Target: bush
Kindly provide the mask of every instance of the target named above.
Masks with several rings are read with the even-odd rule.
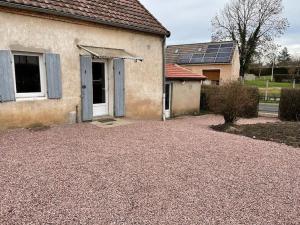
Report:
[[[274,74],[283,75],[294,75],[298,73],[298,71],[300,68],[295,66],[295,67],[288,68],[284,67],[275,67],[274,70]],[[256,67],[257,68],[252,68],[247,71],[251,74],[256,74],[254,75],[259,76],[259,73],[262,76],[270,76],[272,73],[272,68],[270,67],[266,68],[262,68]]]
[[[280,104],[279,109],[279,115],[281,120],[290,121],[299,121],[300,119],[300,89],[282,89],[281,94]]]
[[[254,114],[257,116],[259,97],[258,90],[254,90],[253,88],[249,88],[244,86],[238,82],[232,82],[219,87],[219,88],[214,90],[214,94],[209,95],[208,102],[209,108],[213,113],[223,115],[225,123],[232,123],[236,122],[239,117],[244,117],[247,115],[248,118],[250,114]]]
[[[289,69],[284,67],[276,67],[278,68],[274,68],[274,74],[289,74]]]
[[[274,77],[275,82],[293,82],[294,80],[295,79],[298,84],[300,81],[300,75],[296,75],[282,74],[275,74]]]
[[[201,89],[201,94],[200,109],[204,111],[210,111],[208,103],[209,101],[210,96],[214,94],[219,88],[219,86],[215,85],[203,85]]]
[[[261,68],[261,70],[258,68],[251,68],[248,72],[251,74],[256,74],[254,75],[259,76],[259,74],[262,76],[270,76],[272,72],[272,69],[270,68]]]
[[[258,117],[258,113],[260,97],[259,89],[255,87],[247,87],[245,86],[246,91],[249,96],[249,98],[252,100],[244,107],[246,107],[245,110],[241,116],[243,118],[254,118]]]

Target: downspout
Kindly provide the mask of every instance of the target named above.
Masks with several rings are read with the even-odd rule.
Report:
[[[165,121],[166,121],[165,104],[166,96],[166,92],[165,88],[166,78],[165,73],[166,75],[166,71],[165,64],[166,66],[165,59],[166,42],[166,37],[165,35],[162,42],[162,46],[163,58],[162,57],[163,65],[163,71],[162,76],[163,80],[162,84],[163,82],[163,88],[162,86],[163,94],[162,100],[163,104],[162,104],[163,106],[163,111],[162,120]]]

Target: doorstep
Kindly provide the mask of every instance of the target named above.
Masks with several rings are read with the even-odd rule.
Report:
[[[105,117],[98,117],[94,118],[91,124],[96,126],[98,127],[105,128],[109,128],[122,126],[132,124],[133,122],[134,121],[130,121],[123,118],[116,118],[108,116],[103,116]]]

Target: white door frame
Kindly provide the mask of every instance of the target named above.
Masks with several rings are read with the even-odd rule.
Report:
[[[165,85],[169,85],[169,108],[167,111],[166,106],[167,106],[165,103],[165,116],[167,119],[171,118],[171,104],[172,96],[171,98],[172,94],[172,83],[170,82],[166,82]],[[166,96],[167,98],[167,94],[166,92]]]
[[[109,115],[109,90],[108,73],[108,64],[107,60],[101,59],[94,59],[93,58],[92,63],[98,63],[96,62],[103,63],[104,63],[105,77],[105,93],[106,103],[98,104],[93,104],[93,117],[105,116]]]

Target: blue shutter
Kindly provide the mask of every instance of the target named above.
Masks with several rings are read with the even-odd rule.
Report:
[[[48,98],[51,99],[61,99],[62,97],[62,88],[61,73],[61,69],[60,56],[57,54],[47,53],[46,55],[45,53],[46,69],[47,82]]]
[[[91,121],[93,118],[93,91],[92,62],[92,57],[90,56],[80,56],[81,74],[81,87],[82,107],[82,121]]]
[[[125,72],[124,70],[125,68],[123,59],[115,59],[114,62],[114,80],[115,85],[114,98],[115,99],[114,103],[115,107],[114,108],[116,117],[121,117],[125,116],[125,92],[124,94],[125,87]]]
[[[2,102],[15,101],[15,97],[14,82],[13,73],[12,56],[11,52],[7,50],[0,50],[0,102]]]

